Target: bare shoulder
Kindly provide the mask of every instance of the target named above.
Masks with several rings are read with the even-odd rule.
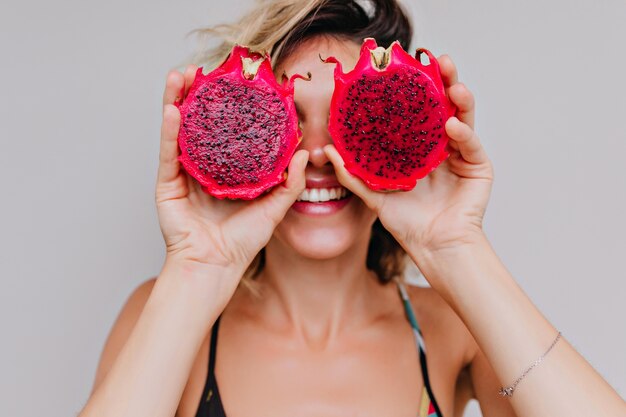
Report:
[[[446,301],[441,297],[437,291],[429,287],[421,287],[407,284],[407,289],[420,326],[427,340],[430,335],[431,343],[436,345],[438,351],[445,351],[447,355],[451,355],[460,362],[461,368],[470,364],[477,352],[478,348],[474,338],[462,320]]]
[[[112,366],[138,320],[149,297],[156,281],[156,278],[152,278],[145,281],[135,288],[129,296],[117,317],[110,331],[102,352],[97,369],[92,392],[97,388]]]

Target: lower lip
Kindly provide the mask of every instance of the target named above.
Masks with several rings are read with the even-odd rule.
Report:
[[[332,200],[325,202],[310,202],[298,201],[293,204],[292,207],[296,212],[313,215],[325,215],[332,214],[337,212],[347,205],[352,199],[352,195],[351,195],[339,200]]]

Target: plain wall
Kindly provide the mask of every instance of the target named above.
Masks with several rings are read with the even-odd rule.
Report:
[[[75,416],[87,399],[105,337],[126,298],[138,284],[158,273],[163,260],[163,246],[152,197],[157,165],[162,90],[167,71],[184,60],[195,44],[184,35],[195,27],[233,20],[250,1],[98,1],[41,1],[3,2],[0,11],[1,130],[0,171],[1,190],[0,293],[0,417]],[[626,63],[624,51],[626,4],[623,0],[526,2],[424,0],[408,4],[416,23],[416,46],[428,47],[436,54],[449,53],[457,63],[461,78],[477,96],[477,130],[495,166],[496,180],[486,220],[486,231],[501,258],[538,307],[623,397],[626,392],[625,272],[626,196],[624,107]],[[465,415],[480,415],[474,403]]]

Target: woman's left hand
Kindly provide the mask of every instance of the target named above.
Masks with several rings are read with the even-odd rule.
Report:
[[[488,201],[493,180],[493,167],[474,130],[474,98],[464,84],[458,82],[456,69],[451,59],[445,55],[438,58],[445,87],[449,98],[457,108],[456,116],[449,119],[445,126],[449,139],[450,157],[426,177],[418,181],[415,189],[405,192],[376,192],[369,189],[361,180],[347,172],[340,156],[332,144],[323,148],[334,167],[339,181],[358,196],[377,214],[383,225],[405,249],[414,255],[423,251],[434,252],[471,243],[482,234],[482,222]]]

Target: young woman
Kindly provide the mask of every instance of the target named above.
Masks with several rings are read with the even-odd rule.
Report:
[[[406,17],[394,0],[377,0],[365,4],[344,0],[277,0],[263,3],[237,26],[223,28],[235,37],[232,41],[271,52],[277,74],[312,73],[311,82],[296,81],[295,97],[304,138],[290,164],[287,182],[254,202],[219,201],[204,194],[177,162],[180,113],[173,104],[192,83],[197,67],[169,74],[165,86],[160,161],[156,191],[158,214],[168,252],[159,278],[147,281],[133,293],[117,319],[104,349],[91,396],[80,415],[84,417],[331,416],[461,416],[468,399],[477,398],[485,416],[625,416],[626,408],[621,398],[538,311],[497,258],[481,228],[493,178],[492,166],[474,131],[474,101],[469,89],[459,82],[455,66],[447,55],[439,58],[447,93],[459,110],[445,127],[451,139],[451,157],[410,192],[376,194],[346,172],[327,129],[334,66],[321,63],[319,56],[336,56],[348,70],[356,62],[363,37],[375,37],[382,46],[397,39],[407,49],[412,30]],[[348,192],[342,203],[302,201],[294,205],[303,190],[342,188]],[[403,259],[407,256],[417,264],[432,288],[411,287],[402,282]],[[226,42],[215,54],[222,59],[233,43]]]

